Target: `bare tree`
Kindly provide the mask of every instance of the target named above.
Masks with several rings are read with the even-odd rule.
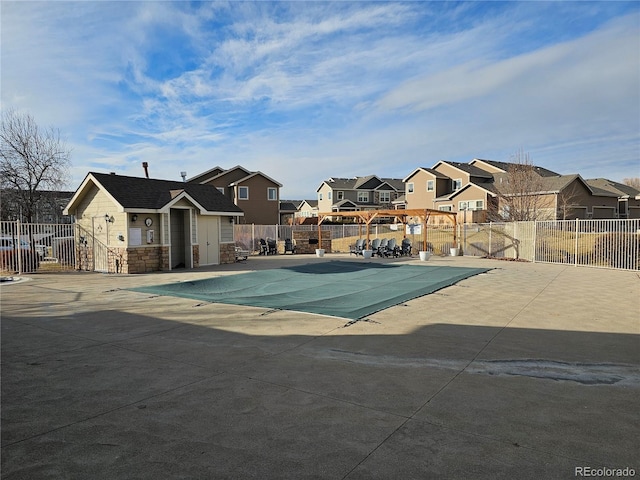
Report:
[[[640,190],[640,177],[635,177],[631,178],[624,178],[622,182],[623,183],[636,189],[636,190]]]
[[[503,174],[496,174],[494,183],[498,197],[498,210],[490,214],[491,220],[510,221],[532,221],[547,217],[546,212],[549,206],[543,194],[544,190],[543,178],[537,171],[531,160],[530,155],[522,150],[520,150],[511,156],[507,172]]]
[[[60,189],[68,183],[70,164],[70,151],[60,137],[60,132],[52,127],[41,129],[31,115],[9,110],[3,112],[0,130],[0,187],[6,200],[13,194],[22,218],[29,222],[33,221],[35,210],[43,190],[53,190]]]
[[[557,212],[563,221],[564,220],[575,219],[577,213],[578,215],[583,208],[580,202],[581,194],[583,193],[578,186],[578,184],[574,181],[571,185],[571,187],[564,190],[557,196]],[[578,218],[582,218],[580,215]]]

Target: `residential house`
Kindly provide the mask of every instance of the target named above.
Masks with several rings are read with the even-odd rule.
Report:
[[[298,207],[298,210],[296,214],[296,218],[317,218],[319,210],[318,209],[318,200],[303,200]]]
[[[404,186],[401,179],[387,178],[381,178],[375,175],[347,178],[331,178],[323,182],[317,189],[318,199],[318,211],[323,212],[353,211],[379,209],[394,209],[393,202],[400,196],[404,194]]]
[[[303,202],[299,200],[281,200],[279,207],[280,216],[279,225],[293,225],[295,218],[295,214],[297,213],[299,205]]]
[[[203,265],[211,265],[235,262],[235,248],[233,219],[243,215],[242,210],[216,189],[209,185],[89,172],[64,210],[65,214],[74,216],[78,226],[76,242],[76,263],[78,269],[119,273],[141,273],[159,270],[170,270],[181,267],[194,268]]]
[[[63,210],[73,195],[73,191],[57,191],[43,190],[35,192],[35,201],[31,220],[35,223],[64,224],[69,224],[73,221],[72,217],[63,214]],[[27,221],[25,209],[21,200],[21,193],[14,189],[2,189],[0,192],[0,220],[19,220],[23,222]]]
[[[279,194],[282,184],[259,171],[251,171],[241,166],[236,166],[230,169],[224,169],[217,166],[212,169],[197,175],[187,180],[187,182],[214,186],[228,199],[244,212],[244,216],[237,219],[238,223],[257,224],[280,224],[280,203]]]
[[[597,178],[595,179],[587,179],[586,182],[592,189],[597,189],[606,191],[615,194],[617,198],[618,204],[617,208],[618,212],[618,218],[623,219],[636,219],[640,218],[640,190],[634,188],[628,185],[603,178]]]
[[[406,209],[413,209],[428,208],[442,211],[455,212],[462,210],[459,206],[464,206],[468,212],[467,222],[480,222],[485,221],[486,217],[484,213],[497,196],[492,184],[493,177],[490,173],[477,167],[465,163],[439,161],[433,168],[420,167],[416,169],[403,179],[405,186]],[[461,223],[464,218],[460,218]]]
[[[458,212],[458,222],[482,222],[498,218],[504,206],[500,199],[508,195],[509,170],[514,164],[489,160],[474,159],[467,164],[458,162],[440,161],[431,168],[417,168],[404,179],[407,208],[430,208],[445,211]],[[531,193],[540,197],[537,203],[539,218],[546,219],[603,218],[616,218],[618,214],[618,193],[589,184],[577,174],[569,175],[562,175],[542,167],[534,166],[534,171],[539,177],[536,182],[537,191]]]

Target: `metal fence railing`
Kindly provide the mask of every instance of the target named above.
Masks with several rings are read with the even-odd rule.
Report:
[[[455,226],[445,224],[429,225],[426,232],[419,225],[374,224],[369,227],[369,238],[395,238],[399,242],[405,237],[412,242],[414,253],[423,247],[425,233],[427,249],[436,254],[449,254],[451,248],[458,246],[463,254],[508,259],[519,259],[535,262],[630,270],[640,270],[640,219],[625,220],[579,220],[468,224]],[[101,254],[96,241],[86,232],[79,230],[79,226],[70,224],[36,224],[2,221],[0,225],[0,273],[25,273],[39,271],[68,271],[77,269],[98,270],[105,269],[107,254]],[[235,242],[242,248],[256,253],[260,251],[260,239],[275,239],[282,248],[286,238],[293,238],[294,230],[317,230],[317,225],[250,225],[235,225]],[[332,252],[349,252],[349,248],[357,239],[366,237],[366,226],[354,224],[323,225],[322,230],[330,232]],[[90,259],[87,255],[87,241],[93,245],[93,253]],[[84,240],[83,245],[76,245],[76,239]]]
[[[458,246],[463,254],[508,259],[519,259],[534,262],[568,264],[572,265],[631,270],[640,270],[640,219],[625,220],[582,220],[519,222],[451,225],[443,224],[429,225],[427,229],[427,248],[436,254],[448,254],[451,248]],[[259,251],[259,240],[270,238],[282,243],[287,238],[293,238],[293,230],[316,230],[316,225],[236,225],[236,242],[255,252]],[[411,240],[415,253],[423,244],[424,238],[421,226],[409,226],[386,224],[374,224],[369,227],[370,239],[396,237],[397,241],[405,237]],[[349,252],[349,246],[359,238],[365,237],[365,226],[351,224],[343,225],[323,225],[321,229],[331,231],[332,252]]]
[[[26,273],[38,271],[62,271],[75,269],[75,224],[42,224],[24,223],[17,221],[1,221],[0,226],[0,271],[6,273]]]

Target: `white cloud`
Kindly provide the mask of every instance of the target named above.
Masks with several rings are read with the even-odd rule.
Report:
[[[531,15],[532,7],[514,3],[474,18],[479,3],[464,3],[454,8],[440,3],[286,3],[246,2],[199,4],[155,2],[4,3],[2,7],[2,104],[31,111],[39,122],[58,126],[71,142],[77,182],[91,168],[112,168],[124,174],[141,175],[141,161],[150,162],[152,176],[174,178],[186,168],[191,176],[217,165],[230,167],[238,163],[263,172],[285,184],[284,195],[306,199],[326,177],[371,174],[402,177],[419,165],[430,166],[440,159],[468,160],[475,156],[504,159],[520,146],[530,150],[535,160],[562,172],[598,172],[593,165],[607,164],[606,172],[616,175],[638,158],[640,60],[637,10],[582,36],[570,35],[546,20],[565,4],[545,4],[538,15]],[[553,32],[564,41],[519,42],[538,28]],[[599,14],[598,6],[591,6],[593,19]]]

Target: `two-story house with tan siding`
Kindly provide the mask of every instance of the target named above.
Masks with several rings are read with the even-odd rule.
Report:
[[[218,166],[212,169],[195,176],[187,180],[189,182],[210,185],[215,187],[244,212],[244,217],[238,217],[239,222],[249,224],[280,224],[280,189],[283,185],[272,178],[259,171],[251,171],[241,166],[236,166],[230,169],[224,169]]]
[[[331,178],[323,182],[317,190],[318,198],[318,211],[325,212],[356,211],[378,209],[394,209],[394,203],[404,192],[404,185],[402,179],[382,178],[375,175],[347,178]]]
[[[467,164],[456,162],[440,161],[431,168],[418,168],[404,178],[407,208],[429,208],[458,213],[458,222],[483,222],[493,218],[499,218],[502,207],[501,199],[508,195],[506,185],[509,180],[509,171],[515,164],[490,160],[474,159]],[[537,190],[530,193],[541,197],[538,206],[540,219],[618,218],[620,192],[615,192],[612,187],[604,188],[604,182],[594,182],[590,184],[577,175],[562,175],[541,167],[534,166],[534,172],[540,177],[536,183]],[[624,206],[629,213],[631,203]]]

